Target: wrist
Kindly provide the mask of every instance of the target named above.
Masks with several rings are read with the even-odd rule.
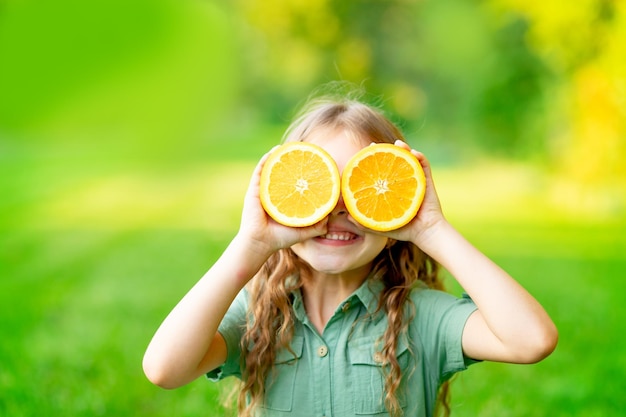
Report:
[[[449,222],[443,216],[423,227],[419,228],[417,232],[411,241],[413,243],[425,252],[428,253],[430,248],[438,245],[438,241],[443,238],[446,232],[453,229]]]
[[[246,282],[252,278],[260,269],[267,260],[275,251],[265,242],[254,239],[247,236],[237,235],[235,236],[224,253],[229,253],[229,258],[232,259],[237,267],[237,274],[238,278]]]

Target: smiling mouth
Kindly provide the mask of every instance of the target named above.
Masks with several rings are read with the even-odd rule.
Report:
[[[353,240],[358,238],[358,236],[352,233],[348,232],[333,232],[320,236],[321,238],[329,240],[346,241]]]

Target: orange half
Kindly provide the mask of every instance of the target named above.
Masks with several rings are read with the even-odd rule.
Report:
[[[306,142],[287,142],[279,147],[270,155],[265,163],[261,174],[260,185],[260,197],[261,203],[268,215],[281,224],[293,227],[301,227],[313,225],[328,215],[335,207],[339,199],[341,183],[338,169],[335,162],[329,154],[319,146]]]
[[[415,217],[424,198],[426,186],[424,171],[416,157],[407,150],[392,144],[376,144],[366,147],[355,154],[348,162],[343,172],[341,189],[344,202],[348,211],[356,221],[368,228],[379,231],[387,231],[399,228],[407,224]]]

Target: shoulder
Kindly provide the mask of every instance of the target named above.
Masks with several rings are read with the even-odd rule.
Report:
[[[453,374],[464,369],[471,363],[464,357],[462,347],[462,337],[467,320],[477,308],[471,299],[465,295],[459,297],[443,291],[426,288],[415,288],[411,293],[408,311],[408,336],[416,352],[420,352],[425,362],[435,370],[437,384],[448,378]]]
[[[455,325],[463,325],[471,313],[477,308],[473,301],[466,295],[458,297],[444,291],[432,289],[424,287],[416,287],[411,292],[410,297],[410,301],[407,313],[414,324],[419,324],[422,330],[439,330],[454,323]]]
[[[426,287],[427,286],[420,285],[412,289],[410,295],[410,300],[417,305],[420,304],[422,308],[445,308],[451,305],[461,303],[472,303],[471,299],[466,295],[459,297],[447,292]]]

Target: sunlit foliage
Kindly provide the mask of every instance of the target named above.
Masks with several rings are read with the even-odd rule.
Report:
[[[446,149],[448,159],[473,147],[498,155],[534,157],[544,161],[567,180],[556,193],[566,199],[580,199],[594,190],[580,189],[573,194],[571,184],[606,187],[609,193],[626,183],[625,142],[626,19],[624,2],[604,0],[528,2],[520,0],[492,0],[484,2],[457,0],[419,1],[331,1],[271,0],[263,3],[253,0],[239,0],[236,4],[246,44],[249,77],[243,84],[250,97],[267,104],[260,110],[265,118],[283,123],[289,116],[292,108],[315,87],[330,80],[345,80],[364,85],[369,92],[383,100],[385,106],[419,143]],[[625,202],[616,195],[607,202],[609,210],[619,210]]]
[[[620,1],[606,0],[583,0],[572,3],[565,0],[553,0],[546,2],[532,2],[516,0],[492,0],[491,5],[503,15],[520,14],[529,24],[526,42],[553,72],[554,80],[548,87],[550,93],[546,99],[546,109],[551,121],[548,135],[543,139],[550,144],[550,159],[570,181],[562,186],[562,198],[579,200],[602,209],[615,212],[623,210],[625,201],[623,194],[626,187],[626,166],[623,162],[626,157],[626,50],[626,4]],[[580,187],[572,187],[573,182]]]

